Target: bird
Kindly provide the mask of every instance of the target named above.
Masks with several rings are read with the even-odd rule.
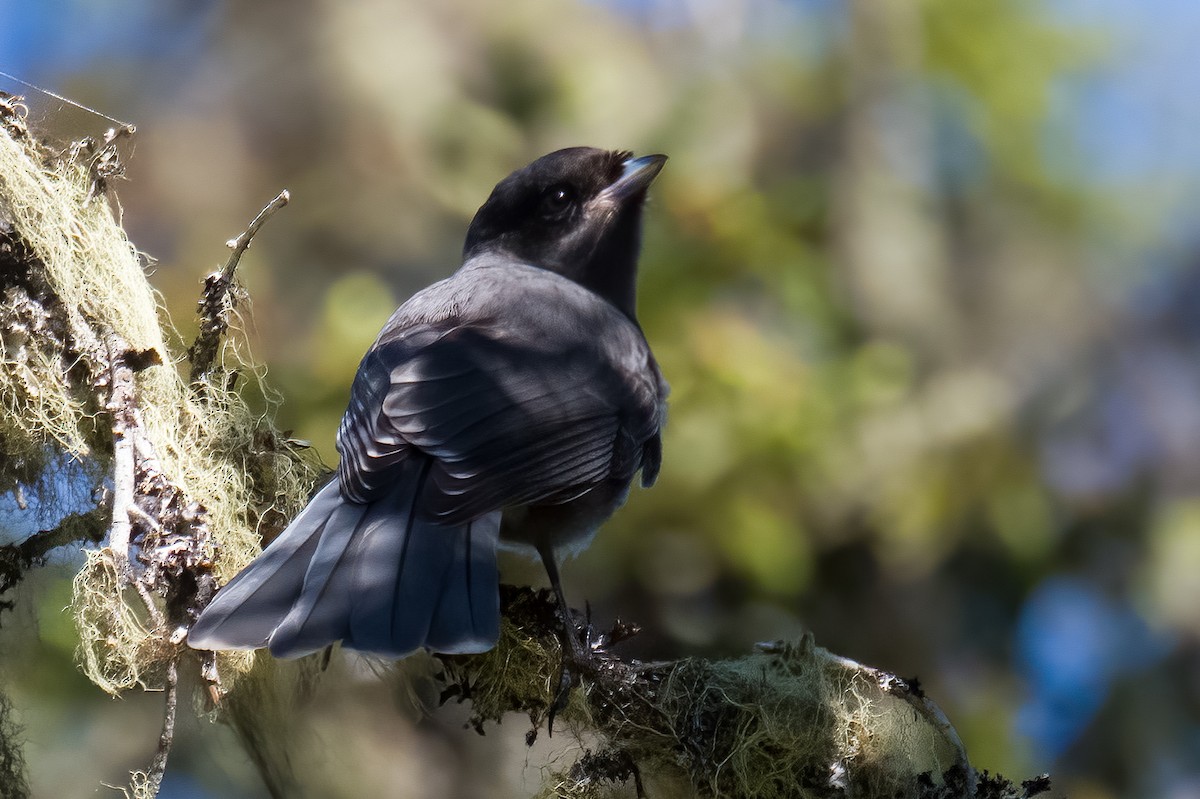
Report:
[[[510,549],[541,559],[556,597],[569,643],[571,619],[559,576],[560,562],[584,550],[604,522],[624,503],[636,476],[648,488],[660,472],[668,387],[636,317],[636,287],[646,193],[667,157],[576,146],[543,156],[499,181],[466,230],[462,263],[452,275],[417,292],[396,309],[360,362],[336,439],[340,460],[336,473],[265,550],[217,592],[187,633],[190,647],[207,650],[267,648],[277,658],[295,658],[340,644],[363,653],[397,660],[421,649],[442,654],[479,653],[495,647],[500,632],[498,549]]]

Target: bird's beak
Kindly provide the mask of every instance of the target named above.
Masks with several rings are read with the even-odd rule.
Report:
[[[620,177],[602,192],[602,196],[612,199],[619,203],[634,195],[645,191],[661,170],[667,160],[667,156],[659,154],[654,154],[626,160],[623,164],[623,171]]]

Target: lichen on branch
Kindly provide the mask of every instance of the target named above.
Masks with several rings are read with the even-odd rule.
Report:
[[[168,689],[168,708],[174,708],[174,676],[188,626],[215,590],[259,552],[264,541],[301,507],[322,466],[274,427],[270,414],[253,411],[230,375],[259,380],[262,371],[239,356],[239,348],[229,344],[225,319],[210,346],[203,374],[193,381],[144,271],[144,260],[126,237],[105,194],[110,179],[122,173],[117,142],[132,135],[132,129],[112,130],[100,141],[52,150],[27,131],[20,97],[0,97],[0,393],[5,411],[0,419],[0,491],[52,501],[62,482],[46,476],[52,465],[72,458],[109,477],[111,491],[97,506],[109,512],[107,545],[87,550],[85,564],[75,578],[72,608],[79,634],[78,655],[83,672],[102,689],[115,694],[133,688]],[[253,658],[231,655],[219,670],[230,690]],[[153,795],[162,776],[152,769],[135,787],[134,794]],[[33,539],[17,543],[13,563],[38,542]],[[84,537],[59,543],[86,543],[96,532],[92,527]],[[205,672],[215,678],[218,671],[211,662]],[[154,763],[165,766],[165,749]]]

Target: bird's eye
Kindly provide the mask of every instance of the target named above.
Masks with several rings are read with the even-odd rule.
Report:
[[[555,220],[560,219],[567,215],[575,203],[575,192],[570,186],[563,184],[557,184],[547,189],[542,196],[540,206],[541,213],[546,219]]]

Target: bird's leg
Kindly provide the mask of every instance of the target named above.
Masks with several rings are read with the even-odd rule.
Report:
[[[561,622],[560,639],[562,649],[559,672],[558,691],[548,713],[548,730],[552,735],[553,717],[567,705],[573,681],[573,673],[567,662],[574,666],[584,663],[585,658],[576,634],[576,630],[569,606],[566,601],[559,576],[557,561],[550,546],[539,546],[538,550],[555,594]]]

